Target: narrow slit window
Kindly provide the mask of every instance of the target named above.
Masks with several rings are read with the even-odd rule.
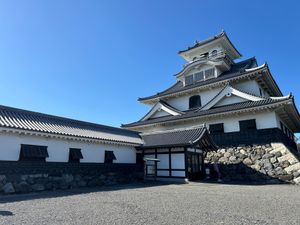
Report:
[[[20,154],[19,157],[19,161],[40,161],[45,162],[47,157],[49,157],[47,149],[47,146],[41,146],[33,145],[21,144]]]

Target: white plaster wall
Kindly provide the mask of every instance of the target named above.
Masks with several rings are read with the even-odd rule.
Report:
[[[68,162],[69,154],[69,148],[80,148],[84,159],[79,160],[82,162],[86,162],[103,163],[104,159],[105,150],[113,151],[117,159],[118,160],[114,160],[114,163],[136,163],[136,151],[134,147],[109,144],[88,143],[76,141],[69,141],[61,139],[52,138],[48,138],[36,136],[20,135],[16,134],[0,133],[0,160],[6,160],[15,161],[19,159],[20,148],[21,144],[48,146],[48,152],[49,156],[45,161],[54,162]]]
[[[189,98],[194,95],[200,95],[201,97],[201,101],[202,105],[206,104],[209,101],[217,94],[220,92],[221,88],[215,88],[217,89],[207,90],[191,94],[190,95],[173,98],[166,100],[165,101],[172,106],[180,110],[184,111],[189,109]]]
[[[243,91],[248,92],[254,94],[258,96],[260,96],[260,92],[259,89],[261,88],[259,84],[258,85],[257,81],[253,80],[248,80],[246,81],[245,81],[238,83],[234,85],[233,86]]]
[[[194,95],[200,95],[201,97],[201,101],[202,105],[206,104],[208,102],[213,98],[220,92],[222,88],[218,87],[220,88],[215,88],[210,90],[206,90],[200,91],[199,92],[184,96],[170,98],[166,100],[165,101],[172,106],[180,110],[188,110],[189,108],[189,98]],[[259,85],[255,80],[248,80],[232,85],[235,87],[243,91],[251,93],[260,96]],[[232,99],[228,99],[228,104],[230,104],[238,102],[239,101],[233,101],[233,102],[230,100],[238,100],[233,98]],[[265,93],[262,89],[264,95],[268,97],[267,93]]]
[[[181,177],[185,177],[185,171],[171,171],[171,175],[174,176]]]
[[[169,176],[169,171],[162,171],[158,170],[157,172],[157,176]]]
[[[170,114],[162,110],[160,111],[159,111],[152,115],[151,118],[155,118],[165,116],[171,115]]]
[[[224,132],[236,132],[240,130],[239,127],[239,121],[241,120],[256,119],[257,130],[258,129],[274,128],[278,127],[278,123],[277,121],[275,112],[266,111],[257,113],[259,112],[254,113],[252,112],[236,115],[229,116],[210,119],[203,120],[199,120],[191,122],[178,123],[171,125],[159,126],[149,127],[140,131],[144,132],[166,130],[177,128],[184,128],[199,125],[201,125],[205,123],[208,127],[210,123],[211,124],[220,123],[224,123]]]
[[[222,106],[231,104],[238,103],[246,101],[248,101],[242,98],[237,96],[232,95],[229,97],[226,96],[222,98],[224,99],[222,99],[214,106]]]
[[[185,169],[185,157],[183,153],[178,153],[174,154],[174,152],[171,156],[171,169]]]
[[[157,168],[160,169],[169,169],[169,155],[167,154],[157,154],[157,158],[160,160],[157,164]]]

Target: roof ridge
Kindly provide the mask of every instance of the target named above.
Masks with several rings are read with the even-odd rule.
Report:
[[[208,85],[217,82],[221,82],[224,80],[233,79],[239,76],[246,75],[247,73],[251,73],[252,71],[247,72],[245,69],[241,71],[241,69],[237,72],[238,71],[233,71],[232,74],[226,74],[226,71],[216,78],[198,82],[192,85],[189,85],[188,88],[184,88],[187,86],[183,86],[179,88],[176,92],[182,92],[183,91],[189,90],[195,88],[200,87],[204,85]],[[163,97],[166,95],[175,93],[175,92],[175,91],[169,93],[165,93],[167,92],[170,90],[171,90],[179,84],[184,84],[179,80],[177,80],[175,84],[174,84],[170,87],[160,92],[157,92],[156,94],[146,97],[139,98],[138,100],[141,101],[152,99],[156,98]],[[254,61],[257,62],[256,57],[252,57],[239,62],[234,64],[234,66],[237,65],[244,63],[248,61],[248,62],[244,67],[248,66],[246,65],[251,65]],[[214,80],[217,79],[219,80]]]
[[[266,105],[270,105],[282,102],[293,100],[292,98],[288,99],[280,99],[276,100],[268,98],[269,99],[265,99],[257,101],[247,101],[243,102],[235,103],[229,105],[214,107],[209,110],[199,111],[196,113],[194,113],[194,110],[180,116],[174,117],[167,116],[163,118],[156,118],[151,121],[144,122],[142,123],[138,122],[134,122],[126,125],[128,126],[126,127],[132,127],[141,125],[145,125],[159,123],[170,122],[179,120],[183,119],[189,119],[201,116],[213,115],[215,114],[231,112],[231,111],[247,109],[261,107]],[[232,107],[236,107],[234,108],[232,110]]]
[[[159,102],[165,106],[166,107],[171,109],[172,110],[176,111],[176,112],[184,114],[184,112],[172,106],[165,101],[160,99]]]
[[[177,85],[179,83],[183,83],[181,81],[177,80],[175,84],[174,84],[168,88],[160,92],[158,92],[154,95],[151,96],[155,96],[167,91],[171,89]],[[138,100],[139,101],[143,100],[144,99],[148,97],[139,97]]]
[[[201,41],[196,40],[194,45],[192,46],[188,46],[187,49],[179,51],[178,53],[181,54],[179,53],[185,52],[192,49],[197,47],[203,44],[204,43],[206,43],[212,41],[221,37],[227,34],[226,33],[223,29],[221,32],[215,35],[209,37]]]
[[[111,126],[99,124],[96,123],[79,120],[74,119],[66,117],[58,116],[44,113],[17,108],[9,106],[1,105],[0,106],[0,110],[11,111],[15,112],[16,113],[24,113],[26,114],[39,116],[45,118],[50,118],[59,120],[65,122],[71,122],[79,124],[77,125],[81,125],[84,127],[88,126],[92,126],[94,128],[100,128],[107,129],[113,131],[125,131],[129,133],[138,133],[133,131]]]
[[[260,98],[266,99],[269,97],[260,96],[256,95],[253,93],[246,91],[242,90],[239,88],[232,86],[231,87],[239,91],[252,96]]]

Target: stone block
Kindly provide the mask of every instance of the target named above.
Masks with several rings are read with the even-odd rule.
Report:
[[[0,175],[0,182],[1,184],[5,184],[6,182],[6,176],[4,175]]]
[[[291,175],[287,174],[289,175],[282,175],[278,176],[279,179],[285,181],[291,181],[293,179],[293,175],[289,174]]]
[[[296,171],[300,169],[300,162],[297,163],[286,168],[285,169],[286,172]]]
[[[2,188],[2,191],[6,194],[10,194],[15,193],[15,190],[12,183],[10,182],[6,183]]]
[[[33,184],[31,187],[33,191],[44,191],[46,189],[44,185],[42,184]]]
[[[16,193],[28,193],[32,191],[32,189],[30,185],[25,181],[22,181],[19,183],[14,184],[14,186]]]
[[[243,162],[245,165],[249,165],[248,166],[253,164],[252,160],[249,158],[247,158],[243,160]]]
[[[300,186],[300,177],[298,177],[293,180],[295,184],[299,184]]]

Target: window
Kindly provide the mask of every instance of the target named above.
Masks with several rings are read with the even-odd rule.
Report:
[[[189,85],[193,84],[193,75],[188,75],[190,76],[186,76],[185,79],[185,85]]]
[[[114,151],[105,151],[105,156],[104,163],[108,163],[109,164],[113,163],[113,160],[116,160],[116,158],[113,152]]]
[[[224,124],[222,123],[218,123],[220,124],[210,124],[209,127],[210,133],[224,133]]]
[[[69,151],[69,162],[78,162],[79,164],[81,158],[82,160],[83,158],[83,156],[81,152],[81,149],[75,148],[70,148]]]
[[[239,121],[240,131],[256,130],[256,120],[254,119],[250,119],[252,120],[247,120]]]
[[[216,75],[214,74],[215,72],[214,68],[210,68],[212,69],[205,70],[205,79],[206,79],[212,78]]]
[[[198,72],[194,74],[194,78],[196,82],[199,81],[203,80],[204,78],[204,72],[202,71],[200,72]]]
[[[189,99],[189,108],[191,109],[199,107],[201,107],[201,99],[199,95],[194,95],[196,96],[191,96]]]
[[[216,56],[218,51],[217,50],[213,50],[211,53],[212,58],[213,57]]]
[[[49,157],[47,149],[47,146],[43,146],[31,145],[21,144],[20,154],[19,157],[19,161],[41,161],[45,162],[47,157]]]

